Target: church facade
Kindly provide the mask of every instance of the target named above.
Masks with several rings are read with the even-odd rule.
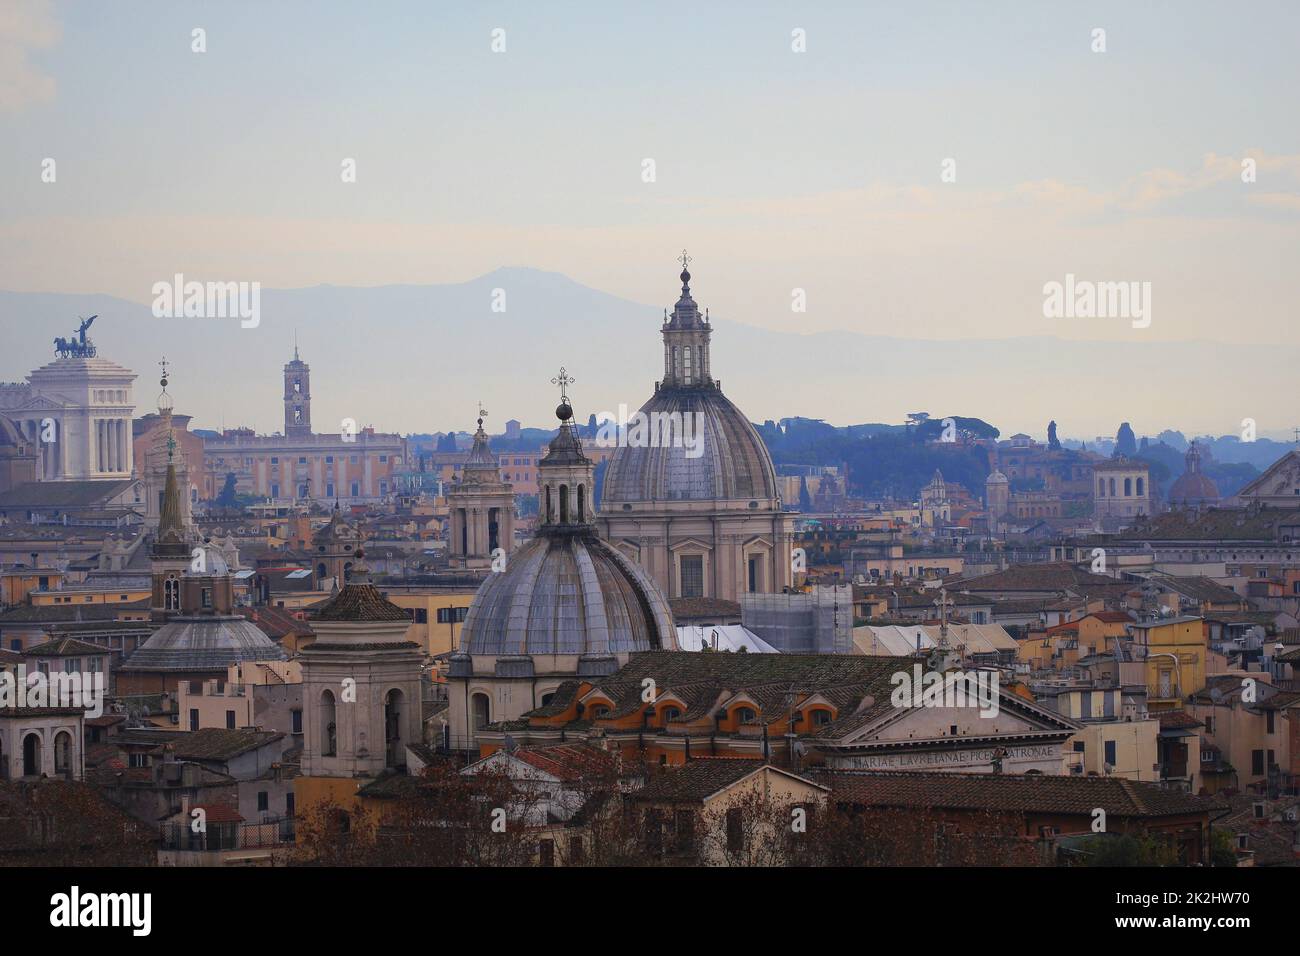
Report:
[[[604,479],[599,526],[602,536],[646,570],[669,598],[711,598],[738,601],[741,594],[778,592],[793,583],[793,516],[784,512],[771,456],[756,429],[724,393],[712,370],[711,325],[691,296],[689,270],[682,268],[680,298],[662,326],[664,376],[638,414],[651,424],[645,440],[620,441]]]

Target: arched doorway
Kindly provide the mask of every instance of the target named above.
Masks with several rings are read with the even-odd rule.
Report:
[[[482,730],[490,721],[490,704],[488,696],[483,693],[475,693],[471,699],[472,730]]]
[[[23,740],[23,775],[29,777],[35,777],[40,775],[42,771],[41,764],[41,737],[35,733],[28,733]]]

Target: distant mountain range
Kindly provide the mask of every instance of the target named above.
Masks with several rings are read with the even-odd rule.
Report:
[[[198,428],[248,424],[268,433],[282,427],[281,367],[293,354],[295,334],[312,372],[313,424],[318,431],[335,431],[344,416],[383,430],[427,433],[471,428],[478,401],[490,409],[489,429],[499,432],[509,417],[546,429],[559,393],[550,382],[563,364],[577,380],[570,392],[580,416],[640,406],[662,373],[661,310],[674,302],[678,289],[667,284],[660,307],[642,305],[580,285],[562,275],[525,268],[504,268],[460,284],[262,290],[260,326],[245,330],[236,319],[154,318],[143,289],[140,303],[100,295],[0,292],[0,379],[16,380],[53,358],[52,338],[75,331],[78,316],[100,315],[91,333],[102,355],[140,372],[136,396],[142,411],[152,406],[158,361],[164,353],[175,368],[171,393]],[[900,423],[915,409],[956,409],[999,426],[1004,436],[1022,430],[1042,439],[1049,418],[1059,421],[1062,438],[1113,435],[1120,420],[1132,421],[1139,437],[1179,417],[1178,427],[1226,430],[1248,414],[1259,420],[1260,433],[1284,434],[1295,422],[1269,419],[1271,410],[1292,408],[1300,348],[1200,342],[1167,343],[1135,337],[1122,342],[1074,342],[1046,336],[993,340],[936,341],[850,332],[800,333],[795,315],[788,331],[773,331],[739,323],[714,310],[713,369],[728,395],[756,422],[797,414],[836,422]],[[702,307],[711,298],[707,281],[693,289]],[[497,288],[505,291],[505,312],[491,311]]]

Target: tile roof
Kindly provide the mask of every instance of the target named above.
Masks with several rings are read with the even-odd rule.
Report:
[[[1184,710],[1174,710],[1158,713],[1159,723],[1162,730],[1173,729],[1188,729],[1205,725]]]
[[[1092,585],[1116,585],[1116,579],[1081,569],[1068,562],[1046,562],[1030,564],[1016,565],[1003,570],[960,581],[955,586],[963,591],[1045,591],[1086,590]]]
[[[669,604],[675,619],[679,621],[696,617],[704,617],[723,616],[740,618],[741,608],[739,602],[710,598],[676,598],[670,600]]]
[[[617,772],[618,763],[612,754],[587,745],[560,744],[551,746],[521,748],[513,752],[511,756],[561,780],[572,781],[587,779]]]
[[[118,614],[124,611],[149,610],[149,599],[144,599],[137,602],[129,602],[109,604],[96,604],[22,605],[0,612],[0,626],[10,624],[67,621],[115,621]]]
[[[63,507],[80,508],[100,505],[131,487],[137,479],[106,480],[38,481],[26,483],[0,493],[0,508],[21,507]]]
[[[408,621],[412,619],[409,613],[391,602],[371,583],[348,583],[337,595],[314,610],[314,618],[323,621],[363,622],[368,621]]]
[[[26,649],[22,654],[27,657],[41,656],[46,657],[84,656],[89,655],[106,655],[110,653],[110,649],[73,638],[65,637],[44,642]]]
[[[203,728],[193,731],[158,731],[156,737],[149,730],[132,732],[134,736],[151,735],[155,744],[171,744],[176,759],[200,761],[226,761],[254,749],[284,738],[285,733],[272,731],[260,731],[249,728],[234,729],[220,728]]]
[[[1300,510],[1276,508],[1213,508],[1203,511],[1177,510],[1150,517],[1134,524],[1118,537],[1118,541],[1182,540],[1219,540],[1274,541],[1278,539],[1280,526],[1300,522]]]
[[[864,806],[957,809],[1068,814],[1090,816],[1097,807],[1117,818],[1144,818],[1203,813],[1224,809],[1227,803],[1220,798],[1198,796],[1152,783],[1138,782],[1116,777],[1086,777],[1027,774],[1015,775],[890,771],[810,771],[809,777],[832,788],[832,799]]]
[[[742,758],[704,757],[694,759],[679,767],[666,768],[650,777],[645,786],[629,795],[629,799],[636,801],[701,802],[767,765],[763,760]]]

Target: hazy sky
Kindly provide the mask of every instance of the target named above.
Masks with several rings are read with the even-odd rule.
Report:
[[[683,245],[707,274],[713,314],[772,329],[845,330],[920,338],[1054,334],[1066,337],[1292,343],[1300,288],[1300,136],[1295,97],[1300,85],[1300,3],[1271,3],[401,3],[46,3],[5,0],[0,12],[0,289],[106,293],[148,303],[153,282],[173,276],[261,282],[265,287],[457,282],[508,264],[538,267],[636,301],[671,305],[664,274]],[[1042,285],[1070,273],[1087,280],[1151,282],[1151,327],[1135,330],[1126,319],[1045,319]],[[936,377],[916,407],[960,406]],[[1176,422],[1177,395],[1150,400]],[[793,289],[807,290],[807,312],[791,311]],[[1242,159],[1255,160],[1258,181],[1242,183]],[[43,159],[56,160],[57,182],[41,182]],[[356,160],[357,182],[341,182],[343,160]],[[194,28],[206,30],[206,53],[191,51]],[[505,30],[505,53],[491,52],[493,29]],[[794,29],[806,30],[806,52],[791,51]],[[940,181],[946,158],[956,160],[956,182]],[[1093,52],[1093,29],[1105,29],[1105,53]],[[643,160],[654,160],[656,181],[643,182]]]

